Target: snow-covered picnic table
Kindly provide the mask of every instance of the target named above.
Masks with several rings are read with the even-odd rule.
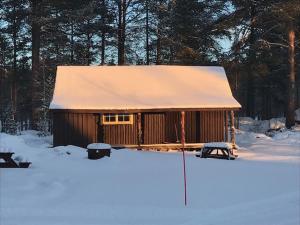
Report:
[[[88,158],[91,159],[99,159],[105,156],[106,156],[110,157],[111,149],[111,145],[104,143],[92,143],[87,146]]]
[[[14,153],[15,152],[0,152],[0,168],[28,168],[30,166],[31,162],[18,162],[18,165],[17,163],[12,157]]]
[[[206,158],[214,158],[227,159],[229,160],[234,159],[238,158],[236,157],[238,156],[233,153],[233,149],[234,147],[232,143],[224,142],[211,142],[209,143],[205,143],[202,149],[199,153],[196,154],[197,157]],[[220,152],[221,154],[218,153]]]

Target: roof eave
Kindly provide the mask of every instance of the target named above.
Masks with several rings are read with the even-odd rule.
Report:
[[[241,107],[217,107],[213,108],[164,108],[144,109],[96,109],[50,109],[51,112],[63,112],[82,113],[130,113],[149,112],[169,112],[173,111],[177,112],[184,111],[231,111],[237,111],[241,109]]]

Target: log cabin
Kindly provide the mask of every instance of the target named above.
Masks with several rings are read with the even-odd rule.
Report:
[[[181,147],[180,142],[184,139],[185,147],[190,149],[199,148],[206,142],[234,142],[234,112],[240,109],[241,105],[233,97],[224,69],[219,67],[154,65],[152,66],[58,66],[53,98],[50,107],[53,117],[53,146],[66,145],[73,145],[84,147],[91,143],[99,142],[111,144],[114,148],[164,149],[176,149]]]

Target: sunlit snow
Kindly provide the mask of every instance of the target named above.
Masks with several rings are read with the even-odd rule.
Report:
[[[201,159],[194,156],[194,152],[186,155],[187,165],[187,179],[188,207],[184,206],[182,167],[182,153],[168,153],[130,150],[113,150],[110,158],[106,157],[99,160],[87,160],[87,153],[84,149],[73,146],[50,148],[51,142],[51,137],[42,138],[37,136],[35,131],[24,132],[21,136],[13,136],[0,133],[0,146],[6,150],[16,152],[15,157],[20,156],[32,162],[30,169],[0,169],[0,225],[20,224],[25,225],[54,225],[129,224],[135,225],[148,224],[222,225],[268,225],[272,224],[293,225],[300,224],[299,206],[300,198],[300,131],[291,130],[275,134],[272,138],[261,134],[239,131],[237,135],[237,141],[240,148],[238,152],[239,156],[236,160]]]

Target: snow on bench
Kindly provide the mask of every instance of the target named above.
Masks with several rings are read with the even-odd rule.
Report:
[[[233,147],[232,143],[224,142],[208,142],[210,143],[205,143],[204,146],[204,148],[223,148],[232,149]]]
[[[89,144],[87,147],[87,149],[103,150],[110,149],[111,149],[111,145],[104,143],[91,143],[93,144]]]
[[[88,158],[91,159],[99,159],[105,157],[103,156],[107,156],[110,157],[111,149],[111,145],[104,143],[92,143],[87,146]]]

